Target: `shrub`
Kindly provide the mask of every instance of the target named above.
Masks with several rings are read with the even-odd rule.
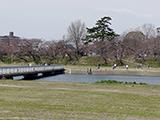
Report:
[[[135,82],[125,82],[113,80],[99,80],[101,81],[96,81],[96,83],[101,84],[122,84],[135,85],[148,85],[145,83],[138,83],[134,81]]]

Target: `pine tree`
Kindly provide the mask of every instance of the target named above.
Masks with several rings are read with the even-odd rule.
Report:
[[[97,41],[101,41],[108,40],[110,41],[117,36],[117,35],[110,26],[111,24],[111,22],[109,21],[113,20],[109,17],[104,17],[102,18],[96,22],[95,26],[91,28],[87,28],[87,35],[85,41],[87,43]]]

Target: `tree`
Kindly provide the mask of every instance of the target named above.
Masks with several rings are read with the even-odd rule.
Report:
[[[109,21],[113,20],[109,17],[104,17],[102,18],[96,22],[95,26],[91,28],[87,28],[87,33],[88,33],[86,37],[86,43],[95,41],[99,40],[98,41],[110,40],[109,41],[113,39],[113,38],[117,36],[117,35],[110,26],[111,24],[111,22]]]
[[[96,22],[95,26],[91,28],[87,28],[87,35],[85,41],[86,45],[87,44],[92,41],[95,46],[95,51],[96,55],[98,55],[103,59],[105,64],[107,64],[107,60],[110,50],[111,46],[110,45],[110,41],[114,39],[117,35],[110,26],[111,25],[110,20],[111,22],[111,18],[109,17],[104,17],[102,18]]]
[[[34,61],[36,63],[40,63],[41,61],[41,55],[39,47],[42,42],[42,40],[38,39],[22,39],[18,46],[18,49],[20,50],[18,50],[16,55],[17,57],[18,58],[25,61],[25,62],[29,62]]]
[[[126,35],[123,39],[122,45],[123,44],[125,46],[125,50],[126,56],[131,57],[135,58],[133,59],[136,60],[143,60],[144,62],[144,58],[146,53],[145,44],[146,44],[145,41],[146,43],[145,39],[145,35],[140,31],[132,31],[127,34]]]
[[[68,30],[68,39],[75,48],[76,50],[75,51],[76,55],[75,53],[77,60],[80,54],[80,50],[82,45],[82,40],[85,38],[86,34],[86,28],[84,23],[83,23],[79,20],[74,22],[73,22],[69,25]]]
[[[140,32],[141,30],[144,34],[146,38],[146,39],[155,38],[156,36],[156,29],[154,25],[150,24],[144,24],[144,25],[140,27]]]

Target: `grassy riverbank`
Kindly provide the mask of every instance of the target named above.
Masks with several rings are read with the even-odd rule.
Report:
[[[87,71],[90,67],[91,69],[93,74],[108,74],[112,75],[110,74],[115,75],[136,75],[140,76],[138,75],[143,76],[160,76],[160,68],[134,68],[133,67],[128,69],[124,69],[126,68],[122,66],[119,67],[119,66],[115,69],[113,71],[112,67],[104,67],[104,66],[99,69],[95,66],[77,66],[71,65],[67,65],[65,66],[66,72],[66,73],[79,74],[87,74]]]
[[[46,120],[52,119],[55,120],[115,120],[159,120],[160,116],[160,86],[144,85],[139,85],[111,84],[88,83],[84,84],[80,83],[63,83],[49,82],[27,81],[12,81],[6,80],[8,81],[0,81],[0,119],[9,119],[13,120],[14,119],[19,120],[17,119]]]

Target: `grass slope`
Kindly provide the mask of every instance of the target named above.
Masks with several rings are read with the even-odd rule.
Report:
[[[90,84],[74,83],[65,83],[29,81],[0,81],[0,119],[8,119],[15,120],[13,119],[34,120],[159,120],[160,116],[160,86],[138,85],[130,86],[132,85],[112,84],[98,84],[94,83]]]

